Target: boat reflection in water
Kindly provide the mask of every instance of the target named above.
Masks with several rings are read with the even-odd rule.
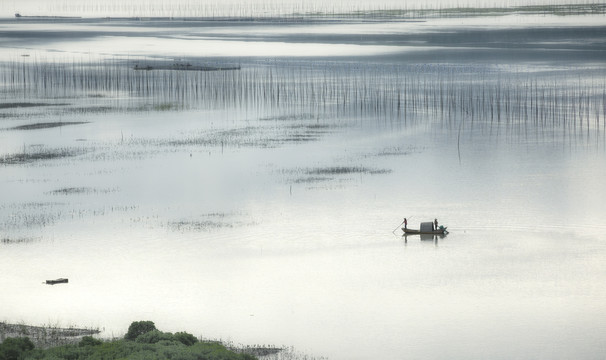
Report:
[[[406,232],[403,236],[405,244],[407,244],[409,236],[411,238],[418,238],[423,242],[433,242],[436,246],[440,240],[446,237],[446,234],[421,234],[417,235],[411,234],[406,234]]]

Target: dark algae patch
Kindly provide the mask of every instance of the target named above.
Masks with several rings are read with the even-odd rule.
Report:
[[[66,106],[70,104],[64,103],[44,103],[22,102],[14,102],[12,103],[0,103],[0,109],[26,108],[31,107],[56,106]]]
[[[86,124],[89,122],[46,122],[42,123],[37,123],[18,126],[9,129],[12,130],[30,130],[45,129],[65,126]]]
[[[100,189],[88,187],[67,187],[58,189],[48,192],[48,194],[55,195],[68,195],[89,194],[105,194],[115,192],[119,189]]]
[[[338,175],[361,174],[369,174],[373,175],[378,174],[386,174],[391,172],[391,170],[385,169],[375,169],[364,167],[360,167],[352,166],[354,167],[342,166],[336,166],[334,167],[314,168],[305,170],[305,173],[309,175],[324,175],[328,176],[333,175]]]
[[[20,237],[14,238],[6,237],[1,239],[0,240],[0,244],[8,245],[19,244],[30,244],[39,241],[39,238],[25,237]],[[2,323],[0,323],[0,326],[2,326]]]
[[[95,189],[86,187],[70,187],[68,188],[63,188],[55,190],[49,192],[49,194],[58,195],[80,194],[89,194],[95,192]]]
[[[378,175],[391,173],[392,170],[366,167],[362,166],[330,166],[326,167],[321,167],[297,169],[283,171],[286,173],[295,175],[296,178],[290,180],[296,184],[302,184],[309,183],[307,184],[326,182],[336,180],[346,180],[353,175]]]
[[[26,164],[40,161],[57,159],[76,156],[85,152],[81,149],[61,148],[58,149],[50,149],[39,151],[8,154],[0,156],[0,165],[11,165]]]
[[[225,228],[230,228],[254,225],[251,223],[247,223],[241,219],[242,214],[212,213],[203,215],[200,219],[184,219],[176,221],[172,221],[167,224],[168,228],[174,231],[179,231],[183,232],[188,231],[210,231]]]
[[[234,226],[229,223],[209,220],[197,221],[181,220],[183,221],[178,221],[168,223],[169,228],[178,231],[209,231],[214,229],[225,228],[231,228]]]
[[[262,126],[258,127],[252,126],[224,130],[199,134],[182,139],[171,140],[168,144],[174,146],[186,146],[188,145],[211,146],[245,147],[260,148],[275,148],[292,143],[303,143],[317,141],[323,136],[329,133],[332,128],[326,125],[313,125],[277,126]]]
[[[312,183],[328,181],[332,180],[332,178],[330,177],[319,177],[317,176],[315,177],[300,178],[295,180],[294,179],[294,183]]]

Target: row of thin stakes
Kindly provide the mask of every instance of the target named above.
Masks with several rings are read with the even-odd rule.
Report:
[[[327,63],[321,64],[279,63],[245,66],[238,70],[216,71],[182,71],[170,70],[136,71],[131,64],[120,61],[74,61],[63,63],[26,59],[19,59],[4,64],[0,70],[0,80],[14,95],[34,98],[95,96],[122,99],[136,99],[145,98],[160,104],[171,103],[180,108],[228,108],[265,109],[269,108],[317,114],[369,115],[406,120],[420,114],[427,114],[449,122],[457,119],[480,120],[485,123],[496,123],[550,126],[572,130],[581,129],[604,130],[606,114],[606,82],[603,74],[584,73],[581,69],[576,74],[538,75],[515,71],[499,71],[486,67],[454,66],[393,66]]]
[[[96,1],[66,0],[51,0],[36,4],[35,11],[54,16],[101,17],[131,17],[139,19],[150,17],[186,18],[249,18],[272,19],[276,21],[293,21],[326,17],[332,19],[342,17],[350,18],[355,17],[370,19],[409,19],[413,18],[475,16],[496,13],[504,14],[516,13],[572,15],[579,14],[603,14],[606,6],[596,2],[529,5],[522,1],[494,1],[482,6],[482,2],[466,0],[454,2],[446,0],[429,0],[422,3],[386,0],[338,1],[308,0],[270,0],[250,1],[228,0],[157,0],[135,1],[112,0]],[[0,5],[0,10],[15,11],[12,7]],[[32,6],[24,5],[24,15],[31,11]]]

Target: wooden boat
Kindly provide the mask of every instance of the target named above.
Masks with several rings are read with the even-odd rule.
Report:
[[[421,222],[419,230],[415,229],[402,228],[404,235],[424,234],[435,235],[445,235],[447,232],[446,227],[440,225],[438,228],[434,227],[434,222]]]
[[[66,278],[58,278],[60,279],[50,280],[46,280],[46,284],[51,285],[63,283],[68,283],[68,279]]]

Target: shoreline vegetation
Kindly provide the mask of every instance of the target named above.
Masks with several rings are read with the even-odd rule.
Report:
[[[56,325],[38,326],[0,322],[0,360],[39,359],[103,359],[140,358],[152,359],[251,360],[280,353],[285,349],[272,346],[236,346],[231,343],[225,343],[221,341],[198,338],[186,332],[171,333],[159,331],[152,321],[134,321],[123,338],[101,339],[92,336],[102,333],[99,329],[92,328],[60,327]]]
[[[33,344],[37,347],[44,348],[61,345],[74,344],[78,342],[85,336],[90,336],[99,334],[101,330],[93,328],[63,327],[56,325],[37,326],[22,324],[13,324],[4,322],[0,322],[0,343],[2,343],[8,338],[15,338],[28,337]]]

